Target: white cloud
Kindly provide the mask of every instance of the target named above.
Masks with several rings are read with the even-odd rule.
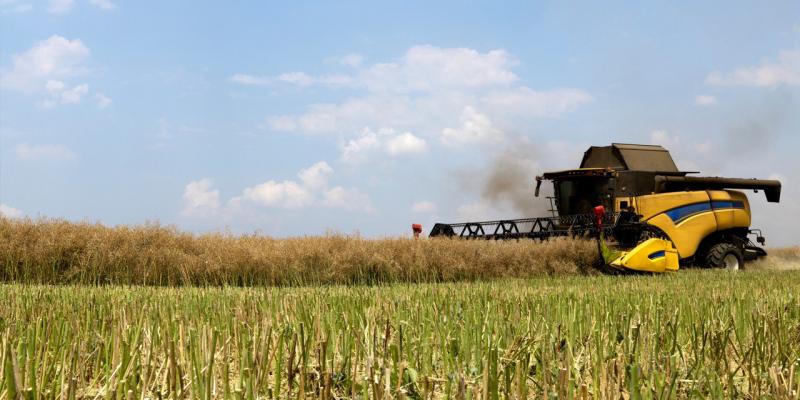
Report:
[[[696,142],[693,146],[693,150],[698,153],[701,154],[708,154],[711,150],[712,146],[711,145],[711,141],[707,140],[703,142]]]
[[[261,128],[266,128],[284,132],[292,132],[297,130],[298,126],[296,119],[292,116],[276,116],[268,118],[266,122]]]
[[[50,80],[46,83],[45,87],[48,92],[53,93],[57,93],[63,91],[66,85],[62,82],[57,80]]]
[[[98,108],[103,109],[107,108],[112,103],[112,99],[101,93],[96,93],[95,96],[96,101],[97,105]]]
[[[363,160],[370,154],[386,154],[417,153],[427,150],[429,143],[441,141],[448,144],[502,141],[504,129],[523,130],[532,118],[551,118],[558,117],[592,101],[592,96],[580,89],[568,88],[537,90],[516,84],[518,79],[512,68],[518,63],[504,50],[479,51],[465,48],[441,48],[430,46],[413,46],[398,60],[364,65],[362,58],[352,57],[353,72],[340,78],[337,82],[351,90],[362,91],[361,95],[351,96],[338,102],[311,104],[303,113],[268,116],[264,126],[275,131],[296,132],[307,134],[338,134],[344,141],[341,160],[348,162]],[[321,84],[333,87],[331,75],[313,76],[295,71],[283,79],[302,86]],[[275,78],[247,76],[235,76],[232,80],[256,84],[275,81]],[[382,136],[383,131],[395,132],[391,138]]]
[[[293,84],[300,86],[309,86],[315,81],[312,77],[302,72],[290,72],[279,75],[276,79],[282,82]]]
[[[726,74],[716,71],[708,75],[706,82],[713,85],[749,86],[766,87],[773,87],[781,85],[800,85],[800,50],[786,50],[779,52],[777,61],[764,61],[758,66],[738,68],[731,72]]]
[[[667,130],[659,129],[651,132],[649,143],[661,145],[669,150],[678,168],[683,171],[702,171],[703,169],[697,161],[707,161],[712,147],[711,141],[700,136],[692,136],[690,141],[682,141],[680,136],[669,132]]]
[[[264,207],[274,207],[290,209],[298,208],[302,208],[311,204],[313,200],[312,194],[308,189],[293,181],[288,181],[278,182],[270,180],[252,187],[246,188],[243,192],[242,199]]]
[[[245,74],[235,74],[229,78],[230,81],[238,84],[263,86],[281,83],[293,85],[301,87],[308,87],[315,84],[321,84],[330,87],[337,87],[349,85],[353,82],[353,78],[347,75],[336,74],[332,75],[324,75],[316,77],[311,76],[303,72],[287,72],[274,77],[270,76],[261,76]]]
[[[60,14],[68,12],[74,7],[75,1],[73,0],[50,0],[47,11],[54,14]]]
[[[331,135],[339,139],[342,162],[348,164],[369,163],[373,165],[389,162],[395,157],[440,151],[444,145],[462,145],[458,149],[472,149],[477,145],[498,145],[512,137],[514,132],[527,132],[531,125],[531,119],[560,117],[593,101],[592,96],[585,91],[570,87],[540,90],[521,85],[513,69],[516,62],[511,55],[502,50],[483,52],[470,49],[446,49],[429,46],[417,46],[410,49],[400,58],[392,61],[366,64],[360,59],[348,66],[352,68],[341,86],[346,86],[346,96],[336,101],[310,104],[300,113],[267,116],[264,127],[276,131]],[[343,206],[355,202],[359,195],[350,193],[353,199],[343,202],[347,192],[331,185],[331,189],[315,194],[313,205]],[[296,72],[284,79],[300,86],[334,86],[321,79],[329,75],[313,75]],[[277,85],[276,77],[261,77],[242,75],[231,79],[241,83]],[[483,204],[463,209],[478,215],[481,210],[498,216],[509,207],[499,210]],[[341,63],[335,60],[327,60],[326,64]],[[248,203],[242,199],[231,203]]]
[[[330,75],[325,75],[315,78],[314,82],[322,84],[329,87],[341,87],[348,86],[353,84],[353,78],[347,75],[337,74]]]
[[[650,139],[650,143],[653,144],[661,145],[669,150],[678,148],[680,144],[680,138],[681,137],[669,134],[666,130],[655,130],[651,132]]]
[[[4,0],[0,2],[0,12],[4,14],[16,14],[28,12],[33,9],[33,5],[26,2],[22,2],[18,0]]]
[[[86,95],[89,91],[89,86],[85,84],[78,85],[72,88],[67,88],[63,82],[55,80],[49,80],[45,87],[47,92],[50,94],[50,98],[42,102],[42,105],[47,108],[53,107],[57,105],[76,104],[80,102],[84,95]]]
[[[261,76],[257,76],[245,74],[236,74],[230,77],[230,81],[236,83],[248,85],[268,85],[272,83],[273,79],[269,77]]]
[[[695,136],[685,144],[679,135],[669,133],[667,130],[659,129],[651,132],[649,143],[654,144],[661,145],[671,152],[674,156],[677,154],[684,154],[692,152],[699,156],[704,156],[710,153],[712,146],[711,141],[707,139],[705,140],[701,137]],[[695,163],[688,160],[681,160],[693,166],[692,168],[697,168]],[[683,163],[679,166],[683,167]]]
[[[306,112],[298,115],[280,115],[267,118],[267,127],[277,131],[317,134],[339,133],[350,134],[361,131],[365,127],[388,127],[395,130],[421,132],[438,132],[463,121],[459,118],[467,107],[488,117],[491,115],[504,120],[512,120],[517,117],[528,118],[557,117],[591,101],[591,96],[582,91],[569,89],[539,92],[523,87],[515,90],[493,92],[488,94],[474,93],[470,91],[434,93],[413,97],[406,95],[369,94],[362,97],[349,98],[339,103],[329,103],[310,105]]]
[[[29,160],[33,161],[40,160],[66,160],[75,158],[76,156],[70,149],[62,145],[43,144],[39,145],[31,145],[24,143],[16,146],[15,151],[17,157],[22,160]]]
[[[241,210],[249,206],[285,209],[300,209],[317,206],[353,210],[371,211],[370,200],[367,196],[354,189],[346,189],[340,186],[330,186],[329,182],[335,172],[326,162],[321,161],[297,172],[298,180],[288,180],[280,181],[270,180],[244,189],[241,195],[228,200],[228,208],[236,210]]]
[[[24,214],[21,210],[11,207],[5,204],[0,204],[0,215],[1,215],[8,218],[21,218],[25,215]]]
[[[398,62],[388,63],[378,63],[363,71],[358,79],[371,91],[388,91],[401,92],[438,90],[444,88],[475,88],[510,84],[519,79],[510,69],[518,63],[504,50],[492,50],[486,53],[481,53],[475,50],[466,48],[441,48],[424,45],[411,47]]]
[[[410,154],[416,154],[424,152],[426,149],[426,141],[417,137],[408,131],[388,139],[386,145],[387,152],[391,155]]]
[[[462,126],[458,128],[445,128],[442,132],[442,141],[446,144],[454,145],[457,144],[471,144],[483,142],[500,141],[503,136],[503,132],[495,127],[489,117],[476,111],[473,107],[467,105],[462,112],[461,119]]]
[[[381,145],[377,135],[367,128],[364,131],[360,137],[348,141],[343,147],[341,157],[343,162],[350,163],[356,163],[365,161],[375,150],[379,149]]]
[[[60,93],[60,100],[62,104],[74,104],[80,102],[82,96],[88,93],[88,84],[83,84],[74,87],[71,89],[65,90]]]
[[[237,83],[263,85],[278,81],[304,86],[315,84],[323,84],[329,86],[343,86],[347,85],[366,89],[371,92],[428,92],[449,89],[476,88],[512,84],[518,77],[510,70],[517,62],[504,50],[494,50],[484,53],[465,48],[440,48],[432,46],[414,46],[409,49],[398,62],[377,63],[367,68],[361,68],[353,75],[323,75],[316,77],[298,71],[281,74],[274,78],[270,77],[238,74],[232,76],[230,80]],[[351,54],[339,60],[339,63],[358,68],[363,61],[363,57]]]
[[[310,106],[307,112],[298,116],[289,115],[275,116],[268,118],[267,123],[270,128],[281,131],[300,132],[310,134],[341,133],[351,133],[358,132],[364,127],[387,126],[397,126],[417,120],[409,99],[389,96],[369,96],[349,99],[337,104],[319,104]],[[428,113],[428,111],[420,111],[420,113]]]
[[[325,161],[320,161],[309,167],[301,170],[298,174],[298,176],[302,182],[304,187],[315,190],[325,187],[330,177],[334,171]]]
[[[35,45],[24,53],[11,55],[12,65],[10,70],[4,71],[0,77],[0,84],[4,87],[29,93],[38,90],[45,89],[49,80],[58,81],[64,78],[75,76],[85,72],[84,62],[90,54],[90,50],[78,39],[71,40],[55,35]]]
[[[115,8],[116,6],[112,1],[108,0],[92,0],[88,1],[93,5],[104,10],[111,10]]]
[[[386,128],[380,129],[377,133],[368,128],[364,128],[360,136],[349,140],[342,146],[341,158],[345,163],[356,164],[381,155],[398,156],[410,155],[424,153],[427,149],[427,144],[425,140],[420,138],[409,132],[405,132],[399,133],[392,129]]]
[[[418,213],[430,213],[436,211],[436,204],[430,201],[424,200],[414,203],[412,206],[412,211]]]
[[[372,212],[371,202],[369,197],[355,189],[346,189],[340,186],[338,186],[325,190],[323,194],[322,205],[326,207],[346,209],[352,211],[357,211]]]
[[[333,57],[326,60],[327,63],[332,63],[354,68],[360,67],[364,60],[365,59],[363,55],[355,53],[350,53],[340,57]]]
[[[713,106],[717,104],[717,100],[715,96],[709,95],[697,95],[696,97],[695,95],[694,103],[699,106],[706,107]]]
[[[47,96],[38,103],[43,107],[50,108],[59,105],[78,104],[90,91],[88,83],[69,83],[70,78],[86,75],[89,69],[84,64],[91,51],[78,39],[70,40],[54,34],[49,38],[36,44],[25,52],[11,56],[11,66],[0,71],[0,87],[15,90],[23,93]],[[111,99],[98,92],[95,96],[99,108],[105,108],[110,104]]]
[[[579,107],[592,101],[592,96],[582,90],[576,89],[558,89],[546,91],[535,91],[527,87],[519,87],[512,89],[492,92],[482,100],[485,105],[498,113],[523,115],[530,117],[557,117],[565,113],[573,111]]]
[[[212,190],[212,186],[213,182],[207,177],[197,181],[192,181],[185,186],[183,195],[184,207],[182,211],[182,215],[195,217],[215,215],[218,211],[220,206],[220,198],[218,190]]]

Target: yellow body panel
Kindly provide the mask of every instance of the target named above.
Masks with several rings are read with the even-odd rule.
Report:
[[[616,260],[610,263],[611,266],[619,269],[626,269],[647,272],[661,273],[661,272],[678,270],[679,266],[679,258],[676,250],[672,245],[670,241],[656,238],[652,238],[643,242],[630,251],[625,252]]]
[[[729,229],[739,227],[749,227],[751,222],[749,203],[745,194],[737,191],[709,191],[709,196],[712,201],[738,201],[743,203],[743,208],[732,208],[715,210],[715,215],[717,216],[718,230]]]
[[[664,193],[640,196],[636,197],[635,205],[638,213],[642,216],[642,220],[646,221],[657,215],[678,207],[686,205],[709,201],[708,191],[688,191],[686,192],[676,192]]]
[[[707,191],[695,191],[675,192],[647,195],[630,198],[619,198],[617,204],[618,208],[621,201],[628,201],[641,216],[641,220],[659,228],[668,236],[670,240],[650,239],[643,242],[631,250],[625,251],[621,257],[610,264],[615,267],[651,272],[661,272],[678,268],[679,260],[695,255],[700,244],[708,235],[717,231],[735,228],[748,228],[751,222],[749,205],[745,193],[729,190],[711,190]],[[664,251],[664,258],[651,258],[654,252]]]
[[[689,257],[695,254],[700,243],[705,237],[717,230],[717,225],[714,213],[709,212],[692,216],[676,225],[666,214],[660,214],[647,221],[650,224],[659,227],[673,242],[678,251],[679,257],[684,258]]]

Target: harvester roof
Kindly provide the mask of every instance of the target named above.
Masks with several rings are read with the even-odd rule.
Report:
[[[624,188],[627,195],[636,195],[693,190],[708,190],[741,189],[764,190],[768,201],[777,203],[780,199],[781,183],[776,180],[767,180],[717,177],[691,177],[686,175],[693,172],[679,170],[667,149],[659,145],[650,145],[613,143],[609,146],[592,146],[585,152],[579,169],[548,172],[536,179],[565,180],[615,176],[617,184]]]
[[[614,143],[610,146],[592,146],[585,152],[580,168],[610,168],[616,170],[644,171],[676,174],[680,173],[668,150],[659,145],[624,144]]]

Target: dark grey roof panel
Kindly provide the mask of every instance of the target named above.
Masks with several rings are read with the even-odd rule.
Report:
[[[623,144],[615,143],[610,146],[592,146],[585,152],[584,157],[581,163],[581,168],[611,168],[617,170],[648,171],[657,172],[679,172],[669,152],[661,146],[657,145]]]

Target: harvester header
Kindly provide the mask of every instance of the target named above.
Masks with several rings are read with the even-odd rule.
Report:
[[[776,180],[687,176],[696,172],[680,171],[668,151],[663,146],[615,143],[609,146],[592,146],[585,153],[578,169],[548,172],[536,177],[535,197],[539,195],[542,181],[552,181],[554,194],[549,199],[557,215],[533,218],[435,225],[429,236],[495,239],[545,239],[556,236],[588,237],[603,242],[601,247],[616,249],[603,252],[605,259],[611,254],[618,255],[604,263],[616,270],[659,272],[677,269],[681,266],[706,266],[738,269],[748,260],[765,255],[766,251],[749,240],[748,236],[755,233],[758,244],[765,242],[760,230],[750,229],[751,213],[747,196],[739,190],[763,190],[769,203],[780,201],[781,183]],[[601,221],[595,221],[599,209],[603,211]]]

